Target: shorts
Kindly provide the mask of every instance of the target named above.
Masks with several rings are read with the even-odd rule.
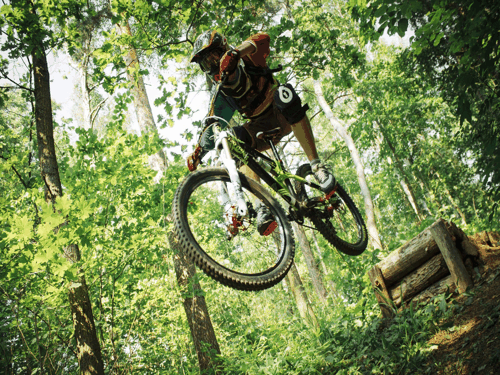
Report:
[[[242,126],[248,132],[251,137],[252,141],[251,147],[259,151],[264,151],[270,148],[268,144],[263,140],[255,138],[257,133],[263,131],[271,130],[279,127],[280,131],[274,139],[275,144],[279,142],[284,137],[292,132],[291,124],[286,119],[283,115],[272,102],[271,108],[267,109],[264,113],[256,118],[249,121]]]

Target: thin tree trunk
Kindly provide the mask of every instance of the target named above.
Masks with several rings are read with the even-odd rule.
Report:
[[[351,157],[355,165],[362,196],[364,200],[365,212],[367,219],[366,225],[371,240],[372,246],[376,249],[382,249],[382,245],[376,224],[372,199],[365,177],[363,164],[358,151],[350,134],[339,120],[334,117],[333,113],[324,96],[322,90],[320,81],[314,81],[314,89],[319,103],[326,117],[330,122],[330,123],[341,136],[347,145],[351,155]]]
[[[82,100],[83,121],[83,125],[84,129],[88,130],[92,128],[91,109],[90,92],[88,85],[88,70],[87,72],[88,64],[88,56],[85,54],[81,64],[79,68],[80,77],[80,81]]]
[[[394,147],[390,141],[385,135],[382,126],[375,120],[374,125],[378,128],[379,132],[376,138],[376,142],[380,148],[382,144],[385,141],[392,153],[393,157],[395,161],[395,173],[399,181],[405,195],[409,203],[416,215],[419,221],[423,221],[423,216],[417,203],[414,192],[407,175],[406,174],[403,165],[398,156]],[[393,165],[393,161],[391,157],[387,156],[388,164]]]
[[[305,322],[311,326],[319,329],[319,324],[316,316],[309,301],[308,297],[297,269],[295,263],[293,263],[291,269],[286,275],[285,279],[294,297],[300,315]]]
[[[316,236],[314,230],[311,230],[311,235],[313,239],[319,259],[320,259],[320,263],[323,270],[323,273],[326,277],[329,273],[325,263],[324,262],[321,250]],[[330,288],[332,294],[337,298],[339,297],[335,283],[331,280],[327,280],[328,284]]]
[[[32,53],[35,94],[35,116],[41,174],[45,187],[45,200],[54,204],[57,197],[62,197],[62,190],[55,150],[50,89],[50,79],[45,52],[40,48],[35,48]],[[97,337],[88,290],[84,276],[80,276],[79,283],[70,283],[68,295],[72,312],[77,348],[77,353],[80,369],[80,374],[104,374],[104,369],[99,342]],[[65,254],[68,259],[73,262],[80,260],[80,253],[77,245],[73,245],[65,249]]]
[[[418,218],[420,222],[423,220],[423,216],[419,207],[417,203],[413,189],[407,176],[404,169],[403,164],[396,153],[395,147],[393,145],[387,137],[383,137],[385,141],[389,147],[394,157],[396,166],[401,178],[400,182],[407,197],[409,202]]]
[[[295,233],[307,266],[311,279],[314,288],[321,302],[327,304],[327,293],[324,285],[322,276],[316,264],[313,253],[311,249],[310,244],[306,236],[305,232],[303,228],[299,226],[294,221],[293,228]]]
[[[307,268],[311,278],[312,283],[318,297],[322,303],[327,303],[327,294],[326,290],[324,286],[323,279],[321,273],[318,268],[312,251],[310,247],[310,244],[303,228],[294,222],[293,225],[293,229],[295,233],[300,247],[304,256],[306,263]],[[288,169],[290,168],[286,159],[285,158],[283,161]],[[281,150],[281,154],[285,155],[283,150],[284,146],[278,146]]]
[[[136,51],[132,46],[128,46],[126,50],[127,53],[124,59],[127,69],[127,76],[132,85],[131,89],[138,122],[142,133],[158,136],[158,132],[147,94],[143,78],[140,72],[140,63]],[[164,171],[166,168],[166,156],[161,148],[155,155],[151,155],[149,161],[152,168],[158,171]],[[120,34],[132,36],[132,33],[128,22],[121,25],[117,25],[117,28]]]
[[[424,183],[421,179],[417,178],[418,182],[423,193],[423,197],[421,200],[421,204],[424,209],[430,216],[434,216],[434,215],[427,203],[428,196],[430,196],[430,193],[428,192]]]
[[[436,171],[436,175],[441,183],[452,206],[458,213],[460,216],[462,220],[462,225],[466,226],[467,224],[466,220],[465,215],[456,202],[451,193],[447,187],[446,182],[441,178],[440,174]]]
[[[187,318],[196,351],[201,372],[209,370],[216,370],[217,364],[216,357],[221,354],[220,349],[207,308],[206,302],[200,285],[197,280],[195,266],[182,249],[174,232],[170,232],[168,238],[170,246],[174,251],[174,266],[178,283],[183,297],[183,305]]]
[[[417,204],[413,190],[409,184],[406,176],[404,176],[403,179],[400,179],[400,183],[407,198],[417,217],[418,217],[419,221],[423,221],[423,216]]]
[[[171,232],[168,236],[169,243],[175,251],[173,260],[179,286],[183,294],[183,304],[197,355],[201,372],[215,370],[216,363],[214,359],[216,355],[220,355],[220,348],[218,344],[210,317],[200,284],[196,280],[196,274],[195,267],[192,261],[188,259],[179,245],[175,233]],[[128,46],[125,58],[128,78],[132,86],[135,109],[141,132],[158,137],[158,132],[149,102],[144,82],[140,73],[140,63],[136,51],[132,46]],[[167,167],[166,157],[162,149],[150,158],[150,166],[158,172],[158,176],[162,176]],[[132,35],[129,24],[117,25],[120,34]]]

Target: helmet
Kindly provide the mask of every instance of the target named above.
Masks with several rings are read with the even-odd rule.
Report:
[[[201,34],[196,40],[194,44],[193,51],[191,55],[190,62],[198,62],[202,54],[211,50],[214,49],[220,48],[225,51],[227,48],[227,39],[221,34],[214,30],[208,30]]]

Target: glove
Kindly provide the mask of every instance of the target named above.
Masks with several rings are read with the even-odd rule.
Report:
[[[222,57],[220,61],[220,76],[229,75],[233,73],[236,69],[238,65],[238,63],[240,59],[239,51],[237,50],[228,50]]]
[[[201,146],[197,146],[197,147],[193,153],[187,157],[187,165],[190,172],[192,172],[196,170],[198,165],[202,162],[199,156],[202,150]]]

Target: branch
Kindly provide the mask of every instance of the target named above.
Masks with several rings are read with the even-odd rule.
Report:
[[[4,88],[13,88],[26,90],[31,93],[34,93],[34,89],[33,91],[32,89],[21,85],[10,78],[2,72],[2,77],[7,80],[9,81],[17,87],[1,87]]]
[[[90,115],[90,119],[93,129],[93,123],[95,119],[96,118],[99,111],[107,100],[109,98],[105,98],[99,103],[97,105],[91,112]]]
[[[185,40],[173,42],[163,43],[165,44],[154,45],[153,47],[149,48],[136,48],[137,51],[143,51],[152,50],[160,48],[169,46],[174,45],[183,44],[181,43],[189,42],[192,46],[193,44],[189,39],[185,39]]]
[[[28,187],[26,183],[24,181],[21,175],[20,174],[13,165],[11,167],[14,171],[15,173],[18,177],[25,188],[26,189],[28,189]],[[0,158],[6,161],[8,161],[8,158],[5,157],[0,155]]]

